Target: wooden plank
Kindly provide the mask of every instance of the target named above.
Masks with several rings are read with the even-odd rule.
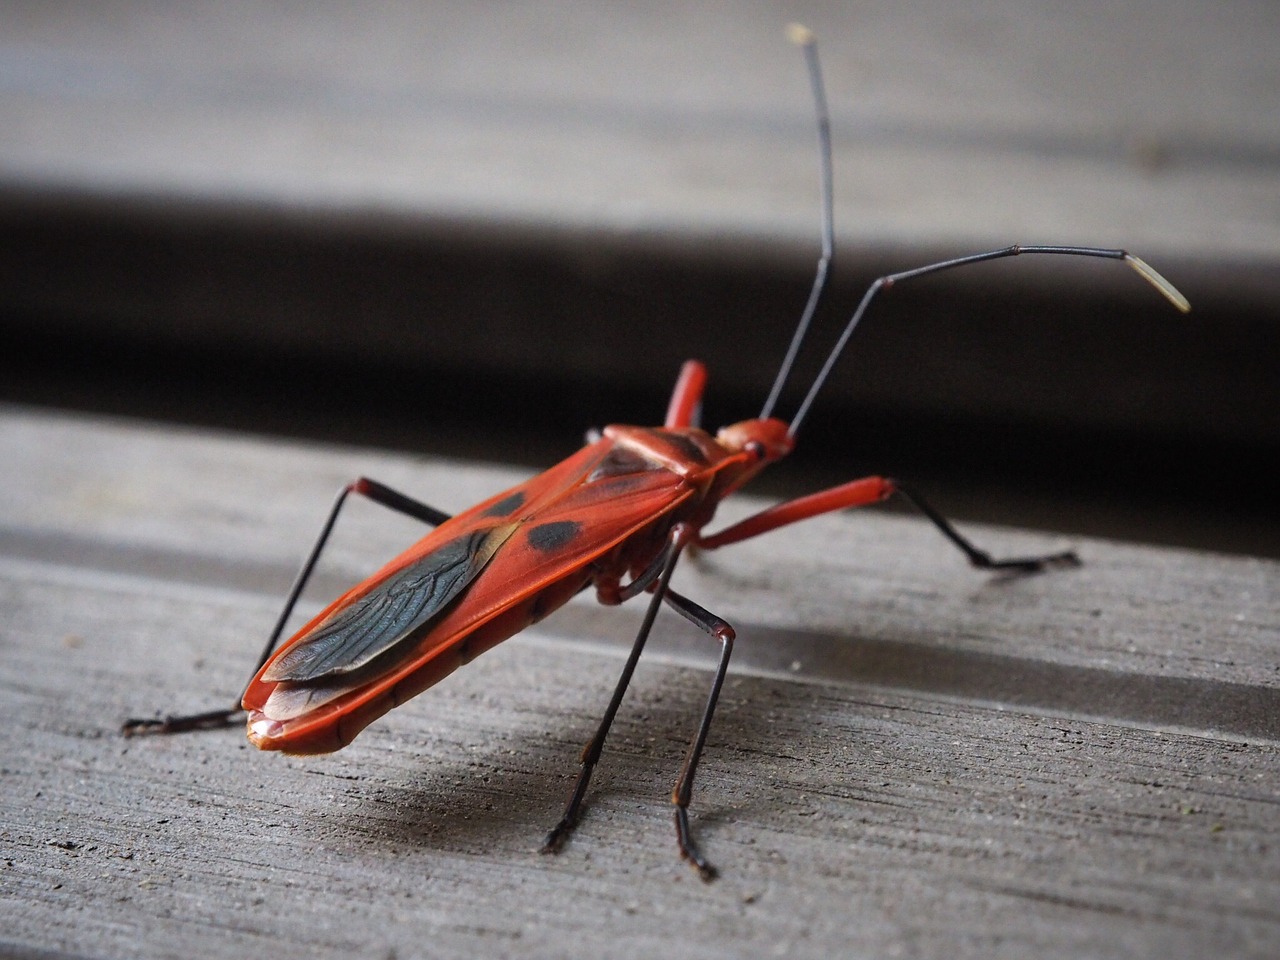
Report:
[[[1080,542],[1084,568],[1033,578],[991,578],[968,571],[925,523],[868,512],[816,521],[681,569],[682,589],[737,624],[743,638],[699,780],[694,828],[724,876],[706,887],[676,860],[666,796],[708,682],[704,643],[676,620],[663,620],[659,649],[643,663],[598,776],[583,826],[559,858],[538,857],[535,845],[562,805],[574,763],[614,679],[636,614],[581,603],[477,661],[329,758],[258,755],[234,732],[126,741],[114,732],[122,716],[158,708],[193,709],[231,696],[336,485],[365,472],[452,510],[513,480],[511,470],[36,414],[10,407],[0,417],[0,811],[2,950],[101,956],[598,956],[889,955],[1004,956],[1271,956],[1280,933],[1280,744],[1275,624],[1280,621],[1280,563],[1093,541]],[[341,526],[323,589],[370,568],[417,531],[368,507]],[[1046,537],[987,527],[973,532],[997,550],[1043,549]]]
[[[705,10],[662,0],[607,14],[588,6],[539,3],[484,14],[471,4],[384,2],[359,9],[328,1],[280,9],[234,0],[174,18],[161,6],[101,2],[68,14],[53,6],[9,17],[0,51],[0,179],[19,184],[317,210],[349,210],[556,233],[600,230],[722,253],[736,242],[810,254],[814,241],[813,159],[805,77],[780,32],[787,16],[807,21],[821,36],[837,135],[837,222],[845,250],[926,245],[960,249],[1023,241],[1099,242],[1110,236],[1156,256],[1274,262],[1280,243],[1271,203],[1280,139],[1277,66],[1270,45],[1280,23],[1270,5],[1226,1],[1209,16],[1192,0],[1041,8],[1000,0],[961,10],[937,4],[906,11],[897,3],[801,3],[783,13],[740,2]]]

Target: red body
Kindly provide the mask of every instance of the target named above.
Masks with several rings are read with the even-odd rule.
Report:
[[[747,420],[712,435],[688,424],[699,400],[705,375],[700,364],[689,363],[682,374],[665,427],[609,426],[600,438],[552,468],[446,521],[371,577],[334,601],[270,658],[248,686],[243,699],[250,740],[259,747],[297,753],[328,752],[346,745],[371,721],[434,684],[460,666],[553,611],[586,586],[594,584],[601,602],[617,604],[619,583],[643,570],[665,549],[673,525],[683,523],[697,531],[712,518],[719,501],[792,448],[786,425],[778,420]],[[290,679],[287,663],[308,652],[303,647],[356,605],[372,606],[386,585],[413,575],[447,550],[471,550],[478,572],[427,620],[393,643],[388,651],[356,669],[340,665],[321,678]]]

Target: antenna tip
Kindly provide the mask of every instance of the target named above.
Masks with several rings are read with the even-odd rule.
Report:
[[[1190,302],[1177,288],[1143,260],[1126,252],[1124,259],[1133,269],[1165,297],[1180,311],[1185,314],[1190,312],[1191,308]]]
[[[787,25],[786,30],[787,37],[790,41],[798,46],[810,46],[816,44],[816,37],[810,29],[801,24],[793,22]]]

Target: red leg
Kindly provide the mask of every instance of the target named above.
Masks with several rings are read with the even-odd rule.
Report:
[[[708,537],[699,538],[696,542],[697,547],[710,550],[756,536],[786,525],[825,513],[881,502],[894,493],[896,488],[892,481],[881,477],[867,477],[776,505]]]
[[[699,418],[702,397],[707,377],[705,366],[700,361],[690,360],[683,365],[670,401],[664,424],[666,428],[675,428],[696,426]]]
[[[896,493],[902,495],[928,519],[958,548],[964,553],[973,566],[984,569],[1006,569],[1033,572],[1055,565],[1079,565],[1079,559],[1073,550],[1044,556],[995,559],[959,533],[952,524],[918,494],[891,479],[873,476],[857,480],[774,506],[708,537],[698,539],[694,545],[703,549],[713,549],[756,536],[789,524],[825,513],[880,502]]]

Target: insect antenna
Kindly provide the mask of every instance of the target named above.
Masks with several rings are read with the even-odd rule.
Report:
[[[815,36],[808,28],[793,22],[787,29],[788,38],[802,48],[806,59],[816,112],[819,152],[822,211],[822,223],[821,228],[822,250],[808,300],[760,415],[761,420],[771,416],[820,301],[830,267],[834,249],[832,151],[829,115],[822,76],[817,53]]]
[[[1190,311],[1190,303],[1170,282],[1142,260],[1124,250],[1087,247],[1050,245],[1015,245],[999,249],[956,258],[880,277],[869,286],[815,379],[800,407],[788,427],[788,433],[794,436],[818,393],[844,349],[847,342],[875,296],[900,282],[976,263],[1028,254],[1043,254],[1123,260],[1184,314]]]
[[[900,282],[976,263],[1028,254],[1043,254],[1123,260],[1183,313],[1190,311],[1190,303],[1172,284],[1142,260],[1124,250],[1062,245],[1014,245],[999,249],[951,259],[880,277],[869,286],[824,363],[788,427],[788,433],[794,436],[874,297]],[[759,418],[766,419],[771,416],[793,367],[824,290],[834,251],[834,201],[832,149],[829,114],[815,36],[807,27],[794,23],[787,27],[788,38],[802,48],[806,59],[815,106],[819,149],[822,210],[821,231],[822,248],[810,294]]]

